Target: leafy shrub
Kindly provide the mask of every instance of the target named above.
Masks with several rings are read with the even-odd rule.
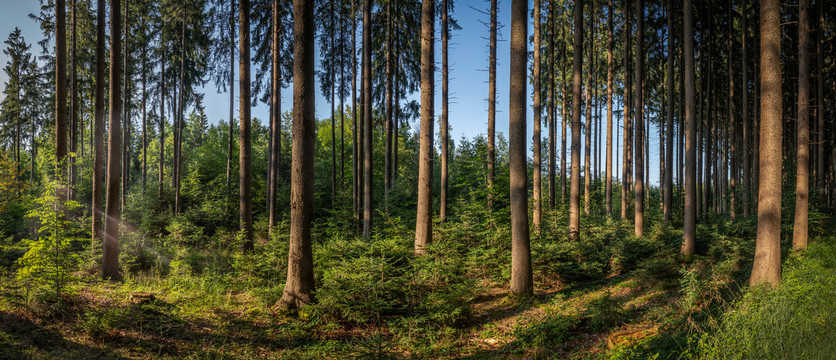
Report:
[[[627,315],[626,311],[622,307],[622,303],[612,296],[609,291],[603,295],[590,301],[584,316],[589,319],[589,327],[594,331],[600,331],[608,329],[621,323],[626,319]]]
[[[534,352],[536,354],[542,352],[551,352],[570,338],[570,332],[579,323],[579,319],[575,316],[559,314],[549,309],[549,312],[544,319],[538,319],[523,326],[517,327],[513,330],[513,334],[516,338],[513,345],[518,348]]]
[[[29,250],[17,260],[20,267],[17,271],[17,279],[27,286],[49,286],[56,294],[60,294],[65,285],[73,279],[71,273],[79,264],[79,258],[74,240],[82,243],[84,239],[75,239],[78,230],[73,227],[73,222],[66,220],[67,213],[81,207],[76,201],[61,201],[58,192],[65,187],[59,182],[52,182],[47,184],[41,197],[35,200],[35,206],[27,216],[39,219],[40,223],[37,240],[22,240]]]
[[[194,245],[198,244],[205,239],[203,227],[198,226],[189,220],[184,216],[174,216],[166,229],[170,234],[169,236],[175,243],[187,245]]]

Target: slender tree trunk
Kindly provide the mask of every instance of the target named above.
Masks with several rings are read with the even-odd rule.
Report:
[[[630,71],[630,67],[632,54],[632,41],[631,10],[630,1],[624,1],[625,11],[625,36],[626,40],[624,62],[624,127],[623,146],[624,152],[623,156],[622,169],[623,178],[621,192],[621,218],[626,220],[629,207],[629,202],[628,198],[630,194],[632,174],[632,106],[632,75]]]
[[[487,160],[487,176],[488,192],[487,197],[489,209],[493,210],[493,186],[495,174],[495,164],[496,160],[495,149],[495,127],[496,105],[496,59],[497,37],[497,0],[490,0],[490,21],[489,25],[490,29],[489,42],[489,90],[488,109]]]
[[[540,63],[541,59],[540,50],[541,45],[540,34],[541,8],[540,0],[534,0],[533,66],[532,72],[533,84],[533,115],[534,119],[533,132],[533,155],[534,169],[532,174],[533,180],[533,219],[534,231],[536,235],[540,235],[542,203],[542,196],[541,192],[542,188],[541,174],[542,170],[541,161],[541,102],[540,93],[541,89],[540,70]],[[442,19],[446,23],[446,14]],[[446,65],[446,47],[444,61]],[[442,0],[445,5],[447,0]],[[553,82],[553,78],[547,79]],[[443,165],[442,169],[446,173]],[[446,45],[446,38],[444,44]]]
[[[364,68],[363,79],[363,94],[364,110],[363,114],[364,128],[364,139],[363,143],[364,151],[364,193],[363,236],[368,239],[371,235],[373,222],[373,145],[372,141],[373,137],[372,112],[372,94],[371,81],[372,77],[371,60],[371,33],[372,29],[371,18],[371,0],[364,0],[363,27],[363,64]]]
[[[823,0],[817,0],[817,19],[816,23],[817,29],[816,33],[817,37],[816,62],[816,82],[817,86],[816,97],[816,112],[818,128],[817,163],[817,169],[816,186],[823,199],[825,194],[825,182],[826,178],[825,165],[825,145],[827,142],[826,137],[824,117],[825,108],[824,105],[824,80],[823,71],[824,65],[823,61],[824,43],[824,29]]]
[[[570,200],[569,213],[569,239],[575,241],[580,240],[580,213],[579,202],[580,180],[581,112],[581,86],[583,46],[583,0],[577,0],[574,5],[574,46],[572,84],[572,123],[571,166]]]
[[[609,0],[608,15],[607,74],[607,119],[606,142],[605,189],[606,215],[612,217],[612,185],[613,163],[612,153],[613,149],[613,138],[612,134],[613,126],[613,51],[614,44],[613,41],[613,14],[614,10],[613,1]]]
[[[751,145],[749,140],[750,134],[748,92],[748,65],[746,39],[748,30],[747,19],[747,3],[743,2],[741,11],[742,15],[741,53],[742,95],[742,109],[741,113],[742,117],[742,137],[743,145],[741,149],[743,160],[743,173],[742,190],[743,216],[747,218],[750,214],[750,186],[751,178],[750,157],[749,150]]]
[[[272,125],[270,130],[272,135],[272,139],[270,153],[270,166],[268,190],[269,195],[268,204],[268,226],[270,238],[273,238],[273,231],[278,222],[277,203],[278,180],[280,161],[281,137],[281,84],[282,80],[280,59],[279,54],[281,50],[282,26],[280,15],[280,0],[274,0],[272,6],[272,60],[272,68],[271,111]]]
[[[235,0],[230,0],[230,31],[230,64],[229,73],[230,95],[228,131],[227,157],[226,172],[225,176],[227,193],[231,193],[231,182],[232,164],[234,145],[234,120],[234,105],[235,59]]]
[[[391,186],[392,160],[392,120],[393,72],[392,29],[392,10],[392,2],[387,2],[386,7],[386,21],[385,46],[386,50],[385,59],[385,75],[386,79],[385,94],[385,119],[384,166],[384,202],[385,212],[388,213],[389,205],[389,195]]]
[[[797,125],[796,196],[793,233],[793,249],[797,251],[806,249],[808,238],[808,216],[810,168],[809,150],[810,146],[809,141],[809,98],[810,92],[809,69],[809,34],[810,30],[809,21],[809,0],[799,0],[798,49],[798,89],[797,100],[798,104]]]
[[[420,116],[421,114],[418,185],[418,192],[414,252],[418,254],[425,254],[425,248],[432,240],[432,216],[433,146],[434,104],[434,29],[435,5],[433,0],[422,0],[421,38],[421,99]]]
[[[448,60],[448,45],[449,37],[448,12],[448,0],[441,0],[441,12],[442,62],[442,102],[440,131],[441,143],[441,176],[440,199],[440,219],[441,223],[446,222],[447,218],[448,177],[449,143],[448,106],[449,65]],[[539,142],[535,136],[535,147],[539,149]],[[539,99],[539,95],[535,89],[535,98]],[[535,194],[539,194],[539,190],[535,187]],[[535,207],[535,212],[539,214],[539,208]],[[539,28],[539,24],[535,23],[535,27]],[[535,57],[540,56],[535,52]],[[534,86],[539,89],[539,84]],[[395,63],[395,69],[397,69],[397,63]],[[539,40],[535,39],[535,43]]]
[[[102,265],[102,275],[104,279],[117,280],[121,279],[118,261],[119,248],[118,244],[119,240],[120,209],[119,204],[121,160],[120,156],[121,140],[120,118],[121,104],[121,69],[119,65],[121,58],[121,45],[120,36],[110,36],[110,65],[110,76],[109,111],[110,111],[108,152],[106,209]],[[110,12],[110,34],[121,34],[121,11],[120,0],[112,0]],[[59,19],[63,18],[59,14]]]
[[[56,178],[67,181],[67,174],[66,160],[68,150],[67,145],[67,111],[66,68],[67,64],[66,55],[66,17],[65,0],[55,0],[56,21],[55,28],[56,49],[55,68],[56,74],[55,78],[56,84],[55,136],[56,156]],[[69,194],[67,190],[63,188],[61,197],[68,200]]]
[[[636,78],[635,95],[636,126],[635,141],[635,165],[636,169],[635,188],[635,235],[640,238],[643,234],[644,201],[644,149],[643,88],[643,59],[644,55],[643,44],[643,34],[644,0],[636,0],[637,31],[636,32],[636,53],[635,74]]]
[[[124,95],[122,111],[124,111],[123,115],[122,150],[122,173],[121,178],[122,182],[121,203],[122,208],[127,207],[127,200],[129,189],[129,181],[130,163],[129,158],[130,136],[130,104],[131,100],[129,60],[130,56],[130,37],[128,5],[128,1],[124,1],[124,36],[123,79]]]
[[[555,67],[556,60],[554,55],[555,49],[555,39],[556,27],[555,23],[556,11],[556,2],[550,2],[551,7],[549,13],[548,24],[549,32],[547,44],[547,51],[548,55],[546,60],[547,68],[547,74],[548,83],[547,88],[549,101],[547,110],[548,114],[548,138],[549,136],[547,165],[548,169],[548,189],[549,201],[548,206],[550,210],[554,210],[556,203],[556,163],[555,159],[556,145],[556,110],[557,98],[555,80]]]
[[[667,0],[667,24],[668,28],[667,37],[667,106],[667,133],[665,137],[665,148],[666,152],[665,159],[664,188],[664,194],[663,217],[665,223],[669,223],[671,219],[673,188],[673,147],[674,127],[673,123],[674,103],[674,48],[673,31],[674,27],[673,14],[673,0]]]
[[[240,83],[240,104],[239,113],[240,117],[239,134],[239,187],[240,229],[243,241],[242,248],[243,252],[247,253],[253,250],[252,186],[251,157],[251,121],[250,117],[251,111],[250,100],[250,21],[249,17],[250,5],[249,0],[241,0],[239,4],[239,48],[240,60],[239,65]],[[304,51],[300,46],[296,46],[299,50]],[[297,56],[297,61],[302,61]]]
[[[70,54],[71,58],[70,65],[70,100],[69,105],[70,127],[69,129],[70,153],[77,153],[78,136],[78,132],[77,79],[77,13],[76,8],[77,4],[77,0],[71,0],[71,37]],[[69,160],[69,175],[68,180],[69,200],[76,200],[77,162],[77,155],[73,155]],[[18,167],[21,161],[18,159]],[[18,148],[18,157],[20,152]]]
[[[283,293],[276,306],[285,309],[297,309],[314,301],[315,284],[311,238],[311,219],[313,212],[314,178],[314,155],[316,119],[315,112],[314,60],[314,36],[315,32],[314,17],[314,5],[313,1],[293,0],[294,37],[293,88],[294,103],[292,132],[294,141],[292,141],[291,190],[291,210],[290,231],[287,278]]]
[[[735,103],[734,90],[734,72],[733,59],[734,55],[733,42],[733,28],[734,16],[732,0],[729,0],[728,39],[728,52],[727,56],[729,84],[729,97],[728,101],[729,107],[728,121],[726,125],[727,136],[725,137],[727,146],[728,162],[724,162],[724,167],[725,171],[728,175],[724,177],[724,183],[727,187],[726,191],[729,199],[728,204],[728,208],[731,219],[736,219],[736,193],[737,179],[736,135]]]
[[[336,126],[335,111],[335,70],[332,65],[330,80],[331,100],[330,98],[331,110],[331,201],[332,209],[336,209],[337,205],[336,192],[336,134],[335,130]],[[330,49],[333,57],[333,52],[335,47],[334,38],[335,21],[334,20],[334,0],[331,0],[330,17]]]
[[[526,89],[527,79],[525,75],[527,71],[527,26],[528,4],[527,0],[512,0],[511,48],[510,55],[509,144],[511,219],[512,249],[511,274],[510,290],[511,294],[533,294],[533,278],[532,274],[528,215],[526,138]]]
[[[183,3],[181,30],[181,44],[180,69],[179,92],[179,97],[178,112],[176,130],[176,144],[175,148],[176,154],[174,167],[176,168],[175,175],[175,214],[179,214],[181,210],[181,191],[182,165],[183,161],[182,156],[183,132],[185,125],[186,89],[185,88],[185,59],[187,55],[186,42],[186,0]],[[241,92],[243,98],[244,92]]]
[[[684,67],[685,121],[686,132],[685,149],[685,166],[684,183],[685,187],[683,241],[681,248],[681,253],[688,261],[693,256],[695,249],[697,207],[696,188],[696,172],[698,165],[696,159],[697,138],[696,133],[696,106],[695,97],[696,89],[695,82],[693,10],[691,0],[684,0],[683,8],[684,26],[684,50],[683,63]]]
[[[104,113],[105,109],[104,98],[105,72],[105,15],[106,7],[105,0],[97,0],[96,49],[95,97],[94,106],[94,121],[93,125],[95,142],[93,175],[92,182],[92,209],[91,213],[92,221],[92,239],[94,243],[102,240],[103,229],[102,216],[103,212],[102,201],[103,193],[102,189],[104,145]],[[34,166],[34,139],[33,142],[33,156],[32,161]],[[34,121],[33,123],[33,140],[34,136]]]
[[[146,66],[147,54],[147,46],[143,45],[141,78],[142,86],[142,96],[141,100],[142,114],[142,193],[143,203],[144,205],[146,192],[147,178],[147,141],[148,143],[147,134],[147,87],[146,76],[147,70]]]
[[[780,245],[782,157],[781,153],[782,135],[781,53],[780,2],[776,0],[762,0],[760,4],[760,39],[761,65],[760,80],[763,92],[760,105],[763,116],[760,136],[761,160],[758,205],[758,226],[754,262],[749,284],[753,286],[763,283],[767,283],[776,288],[781,282],[781,256]]]
[[[359,160],[360,148],[358,140],[358,126],[363,122],[358,122],[357,81],[357,67],[356,36],[356,3],[352,0],[351,5],[351,15],[352,21],[351,36],[352,50],[351,48],[352,78],[352,147],[352,181],[354,218],[359,220],[360,216],[359,196],[360,190],[359,182],[360,176]],[[359,137],[362,138],[361,132]],[[362,115],[362,111],[358,112]]]
[[[592,118],[592,101],[591,97],[592,93],[593,73],[592,69],[594,46],[594,3],[590,7],[591,20],[589,36],[589,42],[587,78],[586,86],[584,90],[585,95],[585,99],[584,103],[586,112],[585,119],[586,123],[584,135],[585,142],[584,147],[584,168],[585,172],[584,181],[584,214],[589,216],[590,208],[590,183],[592,175],[591,162],[591,137],[594,120]]]
[[[562,41],[561,54],[561,67],[562,71],[561,76],[561,95],[562,99],[561,104],[561,167],[560,173],[561,189],[561,204],[565,204],[566,194],[566,162],[566,136],[567,138],[566,129],[567,91],[567,79],[566,74],[567,70],[566,43],[568,42],[565,38],[565,23],[561,25],[561,37]],[[555,127],[555,123],[553,123],[551,127]]]
[[[160,84],[160,94],[161,98],[160,107],[159,132],[159,150],[158,193],[158,198],[160,209],[161,211],[163,207],[164,168],[164,156],[165,158],[164,146],[166,137],[165,134],[165,115],[166,111],[165,106],[165,96],[166,92],[165,71],[166,47],[162,45],[163,51],[160,61],[161,65]]]

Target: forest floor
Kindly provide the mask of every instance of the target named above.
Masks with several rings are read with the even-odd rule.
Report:
[[[658,335],[658,330],[679,311],[680,292],[673,286],[649,286],[631,275],[621,275],[574,287],[565,287],[558,282],[541,279],[533,297],[516,299],[508,297],[507,286],[488,279],[482,280],[470,307],[470,316],[447,333],[431,334],[428,345],[419,354],[400,344],[384,326],[346,326],[308,321],[305,315],[289,317],[273,313],[265,302],[249,292],[202,293],[188,283],[179,287],[156,282],[154,278],[137,279],[121,284],[106,283],[88,275],[55,308],[27,307],[18,285],[5,281],[0,289],[0,357],[11,359],[134,359],[167,358],[221,359],[244,358],[465,358],[480,359],[503,358],[607,358],[609,338],[615,335],[615,341],[635,341]],[[149,291],[155,295],[155,300],[131,301],[131,294],[136,291]]]

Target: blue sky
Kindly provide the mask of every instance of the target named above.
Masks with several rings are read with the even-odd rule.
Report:
[[[487,131],[487,101],[488,92],[487,79],[488,51],[487,28],[481,21],[487,21],[488,17],[477,9],[485,10],[490,6],[486,0],[461,0],[456,3],[456,12],[452,16],[457,20],[462,29],[452,33],[449,52],[450,70],[450,101],[449,118],[452,139],[457,140],[464,136],[470,138]],[[508,124],[509,52],[509,42],[501,40],[510,38],[510,0],[499,1],[498,20],[500,24],[500,31],[497,55],[497,103],[496,130],[507,135]],[[0,0],[4,11],[0,12],[0,37],[5,40],[15,27],[19,27],[27,42],[33,45],[32,52],[40,52],[37,41],[43,38],[41,31],[34,20],[29,19],[28,14],[38,12],[39,4],[38,0]],[[210,83],[198,92],[206,93],[205,100],[208,116],[212,122],[227,121],[229,112],[229,93],[217,93],[215,85]],[[658,159],[658,135],[650,135],[650,183],[658,183],[659,166]],[[330,103],[317,91],[316,114],[318,118],[330,117]],[[436,116],[440,114],[441,72],[436,71]],[[264,120],[268,115],[268,107],[261,104],[252,109],[252,116]],[[282,109],[290,109],[292,105],[292,86],[283,92]],[[527,138],[532,137],[533,121],[529,95]],[[440,37],[437,30],[436,55],[437,65],[440,70]],[[0,70],[0,91],[5,87],[6,77]],[[8,61],[5,54],[0,53],[0,67]],[[620,161],[616,161],[615,173],[620,174]],[[529,18],[529,35],[534,28]],[[651,127],[651,134],[658,134],[658,130]],[[614,104],[614,109],[621,109],[621,104]],[[235,111],[237,115],[238,102],[236,98]],[[527,92],[532,93],[530,83]],[[417,99],[417,93],[410,97]],[[622,142],[613,140],[617,145]],[[438,28],[440,21],[435,21]],[[417,129],[417,122],[412,126]]]

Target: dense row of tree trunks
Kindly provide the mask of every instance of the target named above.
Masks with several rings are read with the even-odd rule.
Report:
[[[292,154],[290,207],[291,211],[289,248],[287,277],[282,295],[276,307],[293,310],[313,302],[315,289],[310,225],[313,209],[314,159],[312,155],[314,151],[316,123],[315,110],[314,35],[315,31],[313,2],[304,0],[293,0],[294,31],[293,94]]]
[[[119,65],[121,58],[121,45],[120,36],[110,36],[110,68],[109,83],[110,87],[109,96],[109,109],[110,113],[108,131],[109,135],[108,148],[106,200],[106,209],[102,264],[102,275],[104,279],[119,280],[120,276],[118,265],[119,243],[120,209],[119,199],[120,193],[121,151],[121,128],[120,124],[121,100],[121,69]],[[120,23],[121,23],[120,0],[112,0],[110,12],[110,34],[121,34]]]
[[[758,204],[758,221],[757,236],[753,269],[749,282],[750,286],[766,282],[774,287],[780,283],[781,277],[780,225],[781,221],[782,145],[782,122],[781,55],[780,2],[776,0],[762,0],[760,4],[760,80],[762,92],[760,102],[761,111],[760,128],[760,166]]]
[[[511,258],[511,270],[510,293],[528,295],[533,294],[533,278],[531,264],[531,260],[527,192],[526,120],[527,48],[528,35],[527,26],[528,4],[527,0],[512,0],[511,47],[510,55],[509,120],[509,148],[511,219]]]
[[[249,18],[250,4],[249,0],[240,0],[239,7],[239,70],[240,100],[239,115],[240,119],[239,130],[239,210],[240,228],[243,252],[247,253],[253,250],[252,186],[251,157],[251,133],[250,58],[250,23]]]
[[[433,0],[422,0],[421,15],[421,69],[420,73],[421,79],[420,134],[419,152],[418,191],[414,250],[416,254],[425,254],[425,247],[432,241],[432,207],[433,158],[434,146],[433,142],[434,108],[434,29],[435,5]]]

